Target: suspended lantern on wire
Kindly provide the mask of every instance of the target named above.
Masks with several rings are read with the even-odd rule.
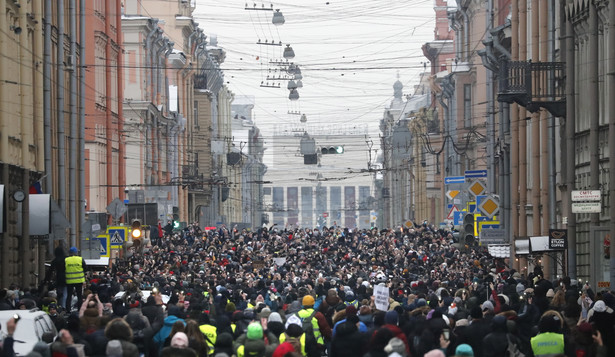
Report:
[[[273,13],[272,22],[273,24],[277,26],[283,25],[285,23],[285,19],[283,15],[278,8],[277,10]]]
[[[294,51],[290,45],[291,44],[287,44],[285,50],[284,48],[283,57],[287,59],[291,59],[295,57],[295,55]]]
[[[289,95],[289,100],[294,101],[298,100],[299,98],[299,94],[297,90],[295,89],[291,89]]]
[[[294,73],[294,79],[297,80],[301,80],[303,78],[302,75],[300,68],[297,66]]]
[[[298,88],[302,88],[303,86],[303,84],[301,80],[297,80],[296,83],[296,87]]]
[[[291,90],[294,89],[298,88],[298,87],[297,83],[293,80],[289,80],[288,82],[287,89]]]

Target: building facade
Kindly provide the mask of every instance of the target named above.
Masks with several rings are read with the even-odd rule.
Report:
[[[86,82],[92,84],[85,87],[85,96],[90,99],[85,102],[86,127],[85,132],[85,179],[87,183],[85,188],[86,208],[87,212],[106,212],[106,207],[115,198],[124,198],[124,188],[126,184],[125,144],[124,137],[123,92],[124,84],[122,79],[124,71],[122,51],[122,24],[121,17],[117,15],[122,6],[122,1],[111,1],[100,1],[86,2],[86,13],[91,14],[85,24],[87,38],[91,39],[89,46],[85,47],[85,62],[92,65],[85,75]]]

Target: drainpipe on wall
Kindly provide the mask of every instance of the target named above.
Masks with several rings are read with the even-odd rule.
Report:
[[[566,67],[566,110],[565,133],[566,150],[565,155],[565,165],[566,169],[565,173],[566,191],[563,197],[565,203],[567,218],[568,244],[568,274],[571,279],[577,279],[576,249],[577,245],[576,232],[576,214],[572,212],[571,192],[575,189],[575,167],[576,163],[575,152],[575,131],[576,113],[575,102],[576,98],[575,77],[576,58],[575,53],[575,39],[573,36],[574,31],[571,19],[568,19],[564,10],[565,5],[562,4],[561,12],[564,19],[564,43]]]
[[[615,32],[615,7],[612,2],[609,7],[608,52],[608,58],[612,59],[608,63],[608,72],[607,81],[608,91],[612,94],[615,90],[615,59]],[[615,121],[609,120],[609,130],[608,134],[609,140],[609,168],[615,168]],[[610,285],[612,291],[615,284],[615,243],[612,242],[610,246]],[[611,237],[615,237],[615,208],[610,208],[610,233]],[[608,100],[608,107],[609,113],[615,113],[615,100]],[[609,183],[615,182],[615,170],[609,169]],[[610,197],[615,197],[615,184],[609,184]]]
[[[80,159],[79,172],[79,178],[80,200],[78,205],[79,209],[78,216],[84,218],[85,216],[85,201],[86,197],[85,192],[85,118],[85,92],[86,88],[85,83],[85,66],[84,66],[86,59],[85,46],[87,33],[86,32],[86,6],[85,1],[79,1],[80,11],[80,19],[79,23],[80,29],[80,35],[79,40],[80,44],[79,75],[79,123],[80,127],[79,144]],[[80,237],[84,237],[83,225],[80,225]]]
[[[589,148],[590,158],[590,188],[593,190],[601,190],[600,185],[600,147],[599,134],[600,118],[599,85],[600,80],[599,73],[599,20],[597,12],[597,6],[594,1],[589,4],[589,47],[589,62],[587,67],[588,73],[588,88],[587,97],[589,102],[591,103],[588,115],[590,119]],[[590,215],[591,219],[591,226],[600,226],[600,213],[594,213]]]
[[[64,51],[64,35],[65,31],[64,24],[65,20],[64,7],[64,0],[57,0],[58,42],[56,58],[56,91],[57,95],[56,102],[57,135],[58,145],[57,155],[58,161],[58,186],[59,190],[58,197],[58,203],[63,213],[66,213],[66,174],[65,170],[66,166],[65,123],[64,116],[65,112],[64,83],[64,64],[65,60]]]
[[[458,8],[464,19],[463,32],[464,30],[464,45],[463,43],[464,50],[462,54],[463,56],[463,61],[467,62],[469,58],[470,54],[469,33],[469,28],[470,24],[469,17],[466,10],[461,6],[460,2],[457,2]],[[490,12],[493,6],[490,0],[491,5],[487,6]],[[459,59],[462,60],[462,58]]]
[[[46,192],[51,192],[53,175],[51,174],[52,170],[51,119],[52,112],[51,97],[51,64],[52,40],[51,36],[52,26],[51,21],[53,17],[52,10],[52,0],[46,0],[45,3],[44,27],[45,25],[44,36],[43,87],[43,100],[44,132],[45,141],[44,142],[44,164],[46,175],[44,179]],[[51,248],[53,243],[50,238],[49,242]],[[7,139],[2,141],[8,143]]]
[[[79,186],[77,181],[76,168],[78,151],[77,149],[78,133],[77,110],[77,79],[76,75],[77,53],[77,16],[75,0],[69,0],[69,18],[71,42],[70,45],[70,57],[72,66],[69,70],[70,78],[70,96],[69,100],[70,116],[70,127],[69,180],[69,200],[70,222],[71,226],[70,235],[71,246],[76,246],[77,238],[76,230],[77,226],[81,226],[80,222],[77,218],[77,191]]]

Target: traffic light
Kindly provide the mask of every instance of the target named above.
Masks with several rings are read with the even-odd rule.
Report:
[[[133,239],[134,240],[138,240],[142,238],[143,232],[141,225],[141,221],[138,219],[134,219],[131,225],[131,235]]]
[[[463,218],[463,228],[461,237],[463,240],[462,242],[467,245],[470,246],[474,245],[475,240],[474,231],[474,214],[470,213],[466,213]]]
[[[322,155],[331,154],[343,154],[344,152],[344,147],[340,145],[337,146],[321,147],[321,153]]]

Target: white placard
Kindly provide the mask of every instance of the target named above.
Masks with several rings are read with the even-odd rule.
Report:
[[[286,263],[286,259],[285,257],[283,258],[273,258],[274,263],[278,266],[281,266],[285,264]]]
[[[379,285],[375,285],[377,286],[374,286],[374,291],[375,303],[376,309],[383,311],[388,311],[389,305],[389,288],[384,286]]]
[[[572,205],[572,213],[600,213],[601,211],[601,203],[599,202],[573,202]]]
[[[600,201],[601,197],[601,191],[599,190],[578,190],[576,191],[572,191],[571,194],[571,200],[574,201]]]

